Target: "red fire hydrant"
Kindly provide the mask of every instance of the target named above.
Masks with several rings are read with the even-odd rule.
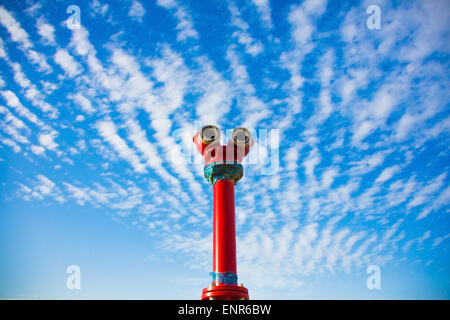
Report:
[[[207,180],[213,187],[213,261],[212,282],[208,288],[203,289],[201,300],[228,300],[249,299],[248,290],[237,282],[236,249],[235,213],[235,205],[234,186],[243,176],[242,160],[249,152],[253,144],[253,137],[246,128],[238,128],[234,129],[227,145],[220,145],[220,131],[216,126],[209,125],[204,127],[194,135],[193,141],[205,160],[204,175]]]

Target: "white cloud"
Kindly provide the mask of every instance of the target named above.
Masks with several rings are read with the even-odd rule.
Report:
[[[317,126],[321,124],[327,120],[330,116],[334,110],[334,105],[332,102],[331,93],[332,87],[331,83],[334,76],[333,66],[335,58],[333,49],[330,49],[320,58],[318,68],[319,66],[319,79],[321,84],[321,88],[315,114],[310,118],[308,126],[310,127],[310,130],[315,131]]]
[[[298,163],[300,149],[298,145],[295,145],[291,147],[286,151],[286,157],[285,155],[284,160],[286,163],[286,169],[292,171],[293,171],[297,170],[298,166],[297,161]]]
[[[443,206],[448,205],[450,202],[450,186],[449,186],[440,193],[440,194],[432,204],[434,210],[436,210],[442,207]]]
[[[117,152],[121,157],[129,162],[132,166],[135,171],[139,173],[145,173],[146,171],[145,165],[141,163],[140,158],[136,154],[117,133],[117,130],[113,122],[109,121],[101,121],[97,123],[97,128],[100,134]]]
[[[145,133],[136,121],[129,119],[126,123],[127,128],[129,131],[129,137],[136,147],[143,155],[149,167],[153,168],[163,179],[167,181],[173,185],[179,185],[178,180],[174,179],[166,170],[163,165],[163,160],[159,157],[158,151],[154,145],[150,143],[146,137]]]
[[[93,46],[89,41],[88,36],[89,34],[87,30],[83,27],[81,27],[81,28],[73,30],[71,39],[70,43],[70,47],[73,47],[78,55],[85,56],[94,56],[95,54],[95,50]]]
[[[96,14],[101,15],[103,18],[105,15],[109,8],[109,5],[107,4],[101,4],[99,0],[93,0],[90,4],[90,8],[91,8],[93,13]]]
[[[375,123],[372,121],[365,121],[359,124],[358,124],[356,129],[353,135],[352,140],[355,144],[357,144],[363,140],[371,133],[376,129]]]
[[[52,192],[55,185],[53,182],[46,177],[42,175],[38,175],[37,177],[40,183],[37,187],[37,188],[42,195],[48,195]]]
[[[444,206],[448,206],[449,203],[450,205],[450,187],[445,188],[436,199],[432,201],[431,205],[430,205],[422,210],[417,217],[416,220],[420,220],[428,216],[432,211],[436,211],[440,209],[440,208]]]
[[[7,105],[13,108],[20,116],[25,118],[29,121],[39,126],[44,127],[45,127],[44,123],[40,120],[39,120],[37,116],[22,105],[15,93],[9,90],[5,90],[7,91],[2,91],[1,93],[6,101]]]
[[[61,66],[61,67],[69,77],[73,78],[74,77],[82,72],[82,68],[78,62],[76,62],[74,58],[64,49],[58,49],[54,56],[54,59],[57,64]]]
[[[45,97],[42,91],[38,89],[36,85],[30,81],[23,71],[21,65],[17,63],[9,61],[10,66],[13,70],[14,76],[14,80],[24,89],[25,93],[25,97],[35,106],[42,110],[42,112],[47,113],[51,119],[57,118],[59,114],[58,110],[51,105],[45,101]]]
[[[73,95],[69,95],[68,97],[72,99],[80,106],[83,111],[89,115],[93,114],[95,111],[89,99],[88,99],[81,93],[79,92]]]
[[[249,25],[244,21],[240,17],[240,13],[238,9],[233,2],[229,2],[229,9],[231,13],[232,17],[232,25],[238,29],[233,35],[237,40],[240,44],[244,46],[247,53],[253,56],[256,56],[261,53],[264,49],[262,43],[252,38],[248,31]]]
[[[132,4],[128,13],[128,16],[132,18],[137,21],[142,22],[142,18],[145,14],[145,9],[141,3],[139,1],[133,0],[132,3]]]
[[[8,56],[6,50],[4,46],[4,43],[2,39],[0,37],[0,58],[4,58],[2,59],[8,60]]]
[[[13,41],[21,43],[25,49],[30,49],[33,45],[29,39],[29,35],[6,9],[2,6],[0,6],[0,24],[4,26],[8,31]]]
[[[394,175],[395,174],[400,171],[400,166],[396,165],[390,167],[383,169],[383,170],[380,175],[379,175],[375,181],[377,183],[383,183],[391,179]]]
[[[58,133],[55,131],[53,131],[48,133],[42,134],[40,134],[38,140],[41,145],[49,150],[56,151],[58,144],[53,140],[57,137]]]
[[[0,129],[4,132],[11,136],[14,140],[15,141],[22,144],[28,144],[29,140],[24,136],[20,133],[20,129],[10,120],[11,121],[0,121]]]
[[[53,181],[52,181],[47,177],[41,174],[37,174],[35,182],[34,180],[30,186],[30,187],[21,184],[19,192],[19,197],[29,201],[34,198],[41,200],[48,197],[52,197],[53,198],[60,203],[64,203],[65,201],[64,197],[62,196],[60,191]]]
[[[398,122],[397,124],[396,139],[401,141],[402,140],[406,138],[407,138],[408,133],[413,129],[416,122],[417,121],[415,117],[407,113],[406,112]]]
[[[246,66],[241,63],[235,50],[229,48],[227,51],[227,60],[230,61],[230,67],[233,73],[233,95],[238,97],[237,104],[241,111],[239,117],[243,119],[243,126],[249,128],[249,129],[257,127],[259,121],[268,118],[271,113],[268,106],[256,95],[256,90],[250,81]]]
[[[336,168],[329,168],[323,172],[322,177],[322,188],[327,189],[332,185],[335,179],[338,175],[338,169]]]
[[[176,6],[177,4],[175,0],[157,0],[157,4],[167,9],[170,9]]]
[[[23,130],[27,136],[30,132],[30,128],[21,120],[13,115],[7,108],[0,105],[0,114],[4,114],[4,121],[10,124],[11,127],[17,130]]]
[[[314,171],[316,166],[320,163],[321,159],[321,157],[317,149],[315,149],[310,152],[309,157],[304,160],[303,165],[304,166],[306,177],[312,181],[316,180],[315,179]]]
[[[257,9],[261,16],[263,22],[265,26],[269,29],[273,27],[272,23],[271,14],[271,9],[269,4],[269,0],[252,0],[253,4],[257,7]]]
[[[21,151],[21,147],[15,142],[12,140],[8,138],[4,138],[0,136],[0,140],[2,144],[6,145],[11,147],[15,153],[19,153]]]
[[[14,74],[14,79],[21,87],[25,89],[31,87],[31,82],[24,73],[20,64],[18,63],[11,63],[10,65],[13,70]]]
[[[278,127],[291,127],[294,120],[295,115],[302,111],[303,99],[302,88],[306,78],[302,74],[302,66],[304,58],[307,54],[313,50],[317,42],[313,40],[313,36],[316,31],[315,20],[319,18],[323,13],[326,6],[326,1],[319,1],[315,4],[305,0],[300,6],[292,6],[288,15],[288,20],[291,26],[291,37],[293,41],[293,48],[289,51],[282,52],[280,56],[280,61],[282,68],[288,70],[290,75],[290,80],[282,86],[288,92],[287,102],[288,106],[285,111],[281,111],[286,115],[279,121]],[[327,103],[327,95],[322,95],[322,103]]]
[[[63,184],[71,195],[71,197],[75,199],[78,204],[83,206],[85,203],[92,200],[88,193],[88,188],[79,188],[69,183],[65,182],[63,182]]]
[[[299,46],[304,45],[310,40],[315,28],[307,14],[301,7],[296,7],[298,8],[292,10],[289,14],[288,19],[291,24],[293,28],[292,33],[293,38]]]
[[[38,16],[37,15],[42,8],[42,4],[39,2],[35,2],[26,9],[25,8],[25,13],[32,17]]]
[[[198,79],[198,85],[204,93],[197,103],[196,112],[197,117],[205,123],[217,124],[222,117],[229,111],[231,102],[230,88],[228,82],[222,78],[222,76],[215,70],[210,62],[202,58],[202,69]]]
[[[368,106],[370,112],[374,117],[374,118],[383,120],[387,119],[392,111],[395,104],[395,100],[392,94],[388,92],[388,91],[385,87],[376,93],[372,101]]]
[[[161,102],[169,114],[182,106],[184,101],[184,95],[185,95],[191,80],[191,74],[185,65],[182,57],[168,47],[164,47],[163,54],[161,59],[154,59],[148,64],[153,67],[153,75],[158,82],[164,83],[161,94],[163,100]]]
[[[78,115],[75,117],[75,121],[78,122],[83,122],[85,119],[86,118],[82,115]]]
[[[44,42],[44,43],[48,43],[54,45],[56,44],[55,37],[55,28],[51,25],[47,23],[43,17],[41,17],[36,21],[36,26],[38,30],[38,34],[43,38]]]
[[[34,64],[38,66],[38,70],[43,71],[47,73],[52,71],[51,67],[47,63],[45,55],[39,53],[32,49],[33,45],[29,38],[28,34],[8,11],[2,6],[0,6],[0,24],[6,28],[10,35],[12,40],[20,44],[20,48],[26,55],[29,60]]]
[[[350,176],[351,175],[363,175],[371,171],[380,165],[384,162],[385,155],[382,151],[366,156],[366,157],[359,161],[354,162],[350,162],[350,164],[354,165],[349,171]]]
[[[43,90],[46,94],[50,94],[53,93],[57,88],[58,90],[58,85],[55,83],[49,81],[41,80],[40,82],[42,86],[42,92]]]
[[[156,132],[154,136],[158,144],[164,151],[166,161],[179,177],[185,179],[189,184],[194,196],[201,203],[205,202],[204,198],[199,195],[202,193],[202,188],[195,180],[190,168],[176,157],[172,154],[181,154],[180,146],[174,140],[170,133],[172,122],[169,118],[169,114],[173,112],[176,108],[180,107],[183,100],[185,83],[186,79],[180,80],[176,80],[180,74],[186,74],[182,78],[187,78],[187,71],[183,65],[183,61],[175,54],[170,49],[166,48],[163,52],[163,60],[157,59],[148,63],[149,65],[154,67],[154,74],[155,78],[163,83],[163,86],[158,89],[152,89],[153,86],[142,73],[138,64],[133,56],[127,54],[121,50],[114,50],[113,57],[113,62],[117,65],[124,76],[130,79],[137,78],[141,83],[141,88],[148,87],[142,93],[134,92],[128,92],[124,94],[128,99],[124,102],[125,106],[119,109],[128,117],[133,116],[133,110],[134,100],[138,99],[137,105],[141,105],[149,113],[151,121],[151,126]],[[144,142],[143,136],[138,127],[129,122],[130,136],[138,149],[142,149]],[[177,186],[179,183],[169,177],[170,184]],[[180,189],[176,193],[183,197]],[[148,152],[144,152],[144,157],[148,157]]]
[[[437,237],[433,243],[433,247],[434,247],[440,244],[447,239],[449,239],[450,237],[450,233],[447,233],[447,234],[441,237]]]
[[[438,176],[434,178],[425,186],[421,188],[415,193],[413,198],[411,199],[407,205],[407,209],[409,210],[416,207],[420,206],[427,202],[431,196],[443,186],[447,173],[443,173]]]
[[[313,33],[316,29],[315,25],[313,24],[313,20],[323,14],[327,4],[326,0],[309,0],[304,2],[299,6],[295,7],[289,12],[288,19],[292,26],[292,38],[296,41],[297,45],[301,46],[307,44],[310,40]]]
[[[31,150],[34,154],[39,155],[43,155],[45,153],[45,149],[43,147],[35,145],[32,145],[31,148]]]
[[[173,0],[158,0],[157,3],[160,6],[172,11],[174,15],[177,19],[178,23],[175,30],[178,30],[177,39],[179,41],[183,41],[189,38],[198,38],[198,33],[194,28],[193,23],[189,14],[184,7],[180,5],[177,1]]]

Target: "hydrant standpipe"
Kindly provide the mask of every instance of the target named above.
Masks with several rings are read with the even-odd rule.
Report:
[[[242,284],[238,284],[237,277],[236,250],[235,209],[235,194],[234,189],[235,185],[243,176],[242,160],[248,153],[254,142],[249,131],[244,128],[237,128],[233,130],[230,140],[226,146],[220,144],[220,130],[214,126],[206,126],[194,135],[193,141],[205,160],[204,174],[206,179],[213,187],[213,269],[211,273],[212,281],[210,285],[202,291],[201,300],[249,300],[248,290]]]

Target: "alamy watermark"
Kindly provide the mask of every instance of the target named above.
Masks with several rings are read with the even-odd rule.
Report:
[[[79,266],[77,265],[69,265],[66,270],[66,273],[70,274],[66,281],[66,287],[70,290],[80,290],[81,288],[81,270]]]
[[[80,29],[81,27],[81,14],[80,7],[77,5],[71,5],[67,7],[66,12],[67,14],[71,14],[71,16],[66,20],[66,24],[67,28],[71,30]]]
[[[377,5],[370,5],[368,8],[367,6],[366,13],[371,15],[367,18],[366,23],[367,28],[371,30],[376,29],[381,29],[381,11],[379,6]]]
[[[280,129],[261,129],[247,128],[252,136],[254,143],[250,150],[249,154],[243,159],[242,164],[247,165],[255,165],[262,175],[273,175],[279,172],[279,153]],[[193,131],[183,129],[179,129],[172,132],[171,137],[176,143],[169,156],[174,163],[200,164],[204,163],[203,157],[195,148],[192,138],[195,133],[201,130],[202,127],[201,122],[195,122]],[[226,145],[234,128],[228,129],[222,130],[221,143]]]
[[[372,289],[380,290],[381,288],[381,270],[379,266],[377,265],[369,265],[366,271],[368,275],[369,273],[370,275],[366,281],[366,285],[369,290],[374,290]]]

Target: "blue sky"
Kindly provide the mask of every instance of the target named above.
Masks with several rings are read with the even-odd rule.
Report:
[[[152,0],[148,1],[26,1],[1,1],[0,22],[0,298],[78,298],[200,299],[201,289],[208,285],[212,259],[212,190],[203,177],[201,160],[194,153],[191,137],[201,125],[216,124],[223,132],[244,125],[253,131],[256,142],[236,189],[238,275],[254,299],[360,298],[365,299],[446,299],[450,298],[449,137],[449,1],[219,1]],[[369,290],[366,285],[368,266],[380,266],[382,288]],[[69,290],[66,286],[69,265],[80,266],[81,290]],[[368,29],[369,5],[380,7],[381,29]],[[74,4],[80,8],[79,25],[66,10]]]

